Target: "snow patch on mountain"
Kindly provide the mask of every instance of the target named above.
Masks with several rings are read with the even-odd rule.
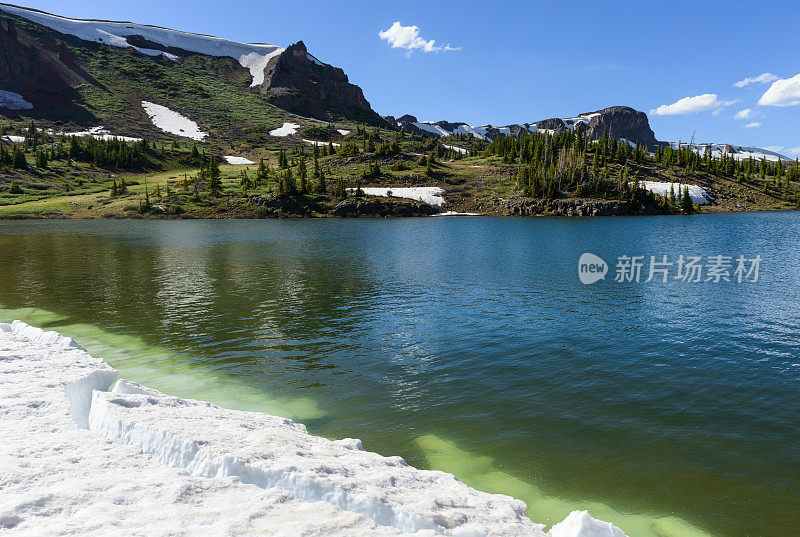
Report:
[[[102,126],[98,126],[84,131],[69,132],[65,131],[57,131],[50,129],[45,131],[48,135],[57,136],[71,137],[73,136],[81,138],[90,137],[97,139],[106,140],[116,139],[122,141],[132,143],[141,141],[141,138],[125,136],[113,134]]]
[[[269,132],[270,136],[284,137],[296,134],[298,130],[301,126],[297,124],[285,122],[282,126]]]
[[[4,90],[0,90],[0,108],[5,108],[13,110],[28,110],[33,108],[33,104],[25,100],[23,96],[14,92]]]
[[[398,197],[420,201],[435,206],[440,206],[444,204],[445,200],[442,196],[445,192],[442,188],[436,187],[403,187],[393,188],[371,187],[365,187],[361,189],[365,195],[387,197]],[[356,189],[350,187],[349,191],[355,191]]]
[[[225,156],[223,157],[227,164],[236,165],[251,165],[256,163],[244,157],[236,156]]]
[[[312,145],[313,146],[327,146],[331,143],[332,147],[340,147],[340,144],[328,142],[311,140],[307,139],[303,139],[303,141]]]
[[[130,36],[141,36],[150,41],[169,47],[211,56],[233,58],[250,71],[253,78],[252,85],[258,85],[264,83],[264,70],[269,60],[282,52],[284,48],[267,44],[246,44],[219,38],[158,27],[127,22],[119,22],[73,19],[29,9],[0,3],[0,10],[22,17],[67,35],[72,35],[84,40],[122,48],[134,48],[145,54],[154,55],[152,50],[134,47],[126,40]],[[169,59],[178,59],[177,55],[164,53]]]
[[[711,203],[713,198],[703,187],[692,185],[677,183],[646,181],[641,182],[643,188],[661,196],[668,197],[672,189],[676,197],[683,192],[685,187],[688,187],[690,196],[693,203],[702,205]]]
[[[164,106],[146,101],[142,101],[142,105],[154,125],[162,131],[198,141],[202,141],[207,137],[207,133],[200,130],[197,123]]]

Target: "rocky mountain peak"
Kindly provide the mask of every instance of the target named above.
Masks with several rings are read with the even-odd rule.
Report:
[[[335,117],[344,117],[377,125],[386,125],[384,119],[374,112],[358,86],[351,84],[343,70],[321,62],[309,54],[303,41],[298,41],[270,60],[265,70],[265,82],[258,88],[265,98],[277,106],[297,114],[323,120],[329,120]]]

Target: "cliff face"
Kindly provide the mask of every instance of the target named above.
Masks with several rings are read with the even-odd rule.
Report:
[[[66,109],[71,106],[73,95],[72,87],[65,80],[68,69],[62,62],[48,57],[22,32],[18,31],[11,20],[0,21],[0,83],[4,89],[22,94],[29,101],[34,104],[35,113]]]
[[[632,142],[639,142],[651,149],[662,143],[657,141],[654,133],[650,126],[647,114],[625,106],[614,106],[597,111],[597,115],[593,116],[589,122],[587,129],[587,133],[591,139],[599,139],[606,130],[611,137],[624,138]]]
[[[387,125],[381,116],[373,111],[361,88],[350,83],[348,78],[342,69],[321,63],[308,53],[305,44],[300,41],[269,61],[265,71],[265,82],[260,86],[260,90],[267,100],[279,107],[302,116],[325,120],[342,117],[377,125]]]

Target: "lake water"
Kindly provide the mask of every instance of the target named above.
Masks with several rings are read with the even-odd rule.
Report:
[[[528,502],[531,519],[551,525],[572,510],[588,508],[595,517],[615,522],[632,537],[719,536],[796,536],[800,521],[800,215],[795,213],[587,219],[446,218],[366,220],[103,222],[0,222],[0,322],[17,318],[71,335],[130,378],[176,395],[209,400],[228,407],[277,413],[303,421],[314,435],[362,438],[366,449],[404,457],[414,466],[447,470],[478,489],[514,495]],[[646,281],[650,256],[680,255],[762,257],[758,281],[737,281],[725,282]],[[606,280],[584,286],[578,279],[577,261],[583,252],[593,252],[610,264]],[[641,282],[614,282],[617,258],[624,255],[646,256]]]

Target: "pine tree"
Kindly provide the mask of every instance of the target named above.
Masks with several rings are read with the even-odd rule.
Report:
[[[694,209],[688,186],[684,186],[682,204],[682,211],[686,214],[691,214]]]
[[[207,172],[209,183],[209,191],[211,195],[218,195],[222,187],[221,178],[221,171],[214,155],[212,153]]]

